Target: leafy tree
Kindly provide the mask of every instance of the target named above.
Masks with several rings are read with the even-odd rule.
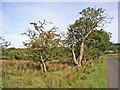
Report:
[[[120,43],[112,43],[111,48],[111,50],[115,51],[113,52],[116,53],[120,53]],[[110,49],[110,48],[109,47],[109,49]]]
[[[38,23],[29,23],[35,26],[33,27],[36,29],[32,30],[28,28],[27,32],[23,33],[24,34],[28,36],[29,38],[28,42],[24,42],[24,45],[27,46],[27,47],[30,52],[30,54],[29,54],[32,58],[35,61],[39,61],[41,64],[41,68],[44,73],[46,73],[46,66],[45,62],[48,60],[50,60],[53,56],[52,54],[51,56],[51,51],[57,47],[58,47],[60,39],[60,35],[56,33],[56,31],[58,28],[54,26],[54,27],[46,31],[44,30],[46,30],[45,26],[49,23],[49,24],[53,24],[51,22],[47,22],[44,20],[43,22],[39,21]]]
[[[4,40],[1,36],[0,39],[0,48],[5,48],[7,47],[12,43],[8,41],[5,41],[5,38]]]
[[[0,37],[0,53],[1,51],[4,56],[4,52],[6,48],[7,47],[12,43],[8,41],[7,41],[4,39],[2,38],[4,37]]]
[[[80,32],[74,31],[74,26],[72,25],[69,26],[67,35],[68,35],[67,38],[66,38],[67,40],[66,39],[67,47],[69,47],[69,49],[72,51],[73,59],[75,64],[78,64],[77,60],[76,61],[75,46],[77,42],[77,35],[80,35],[76,33],[79,33]],[[77,35],[76,35],[77,34]],[[76,35],[76,36],[75,36]]]
[[[111,44],[110,40],[111,36],[111,33],[107,33],[106,31],[100,30],[95,30],[91,32],[91,33],[86,40],[85,45],[84,57],[83,55],[84,59],[91,60],[92,59],[93,60],[104,54],[106,50],[108,50]]]
[[[106,24],[111,22],[111,18],[107,18],[106,13],[105,15],[105,10],[101,8],[92,8],[88,7],[88,8],[82,10],[79,14],[80,14],[80,18],[79,19],[75,21],[75,23],[69,26],[68,31],[68,35],[67,40],[68,44],[71,49],[73,53],[73,57],[75,62],[76,65],[77,63],[77,66],[82,66],[82,62],[84,54],[85,45],[86,39],[90,39],[88,37],[91,33],[92,31],[100,29],[103,29]],[[76,57],[74,53],[76,45],[78,46],[77,49],[79,46],[79,54],[78,52],[79,55],[77,60]]]

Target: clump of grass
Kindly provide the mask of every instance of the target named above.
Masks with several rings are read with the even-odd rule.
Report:
[[[57,63],[53,63],[49,64],[51,63],[46,63],[48,71],[48,72],[57,71],[65,69],[68,65],[67,64]]]

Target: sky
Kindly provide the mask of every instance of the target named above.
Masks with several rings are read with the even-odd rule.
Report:
[[[79,12],[83,9],[89,7],[97,7],[95,8],[101,7],[105,9],[106,9],[106,13],[108,16],[109,17],[113,17],[113,18],[112,22],[105,27],[105,30],[112,33],[112,36],[111,41],[117,43],[118,41],[118,3],[116,2],[1,2],[0,5],[0,16],[1,14],[0,21],[2,21],[0,24],[0,36],[3,36],[7,41],[11,41],[11,45],[8,47],[24,48],[23,42],[27,40],[28,38],[27,36],[23,35],[20,34],[23,33],[29,28],[33,28],[30,26],[30,22],[34,22],[43,21],[43,19],[46,19],[46,21],[50,21],[53,22],[53,25],[58,27],[59,28],[58,31],[60,33],[66,33],[68,25],[73,23],[80,17]]]

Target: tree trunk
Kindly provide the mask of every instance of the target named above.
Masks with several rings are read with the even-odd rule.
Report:
[[[42,68],[44,73],[48,73],[47,72],[46,66],[44,61],[40,61],[43,63],[41,63],[43,68]]]
[[[75,53],[73,49],[72,50],[73,58],[75,65],[78,65],[78,62],[77,62]]]
[[[82,62],[84,50],[84,46],[85,38],[83,38],[82,41],[80,50],[80,54],[78,64],[79,67],[82,67]]]
[[[43,66],[41,62],[40,64],[42,73],[43,71],[44,73],[43,69]]]
[[[47,73],[47,71],[45,63],[41,55],[41,61],[40,59],[41,64],[41,68],[42,72]]]
[[[84,52],[84,48],[85,40],[91,32],[91,29],[82,39],[81,47],[80,50],[80,54],[78,64],[79,67],[82,67],[82,61]]]

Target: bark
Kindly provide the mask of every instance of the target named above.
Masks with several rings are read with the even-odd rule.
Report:
[[[78,63],[76,59],[76,56],[74,50],[72,48],[73,59],[76,66]]]
[[[84,46],[85,38],[83,38],[82,41],[80,50],[80,54],[79,59],[78,66],[82,67],[82,61],[84,50]]]
[[[46,65],[41,55],[41,62],[40,60],[41,64],[41,68],[42,72],[47,73]]]
[[[43,70],[43,66],[41,62],[40,67],[41,65],[41,71],[44,72]]]
[[[44,61],[41,62],[43,63],[41,63],[43,68],[42,68],[44,73],[48,73],[47,72],[46,66]]]
[[[78,64],[79,67],[82,67],[82,61],[84,53],[84,50],[85,40],[91,32],[91,30],[82,38],[82,42],[80,48],[81,46],[80,50],[80,54]]]

